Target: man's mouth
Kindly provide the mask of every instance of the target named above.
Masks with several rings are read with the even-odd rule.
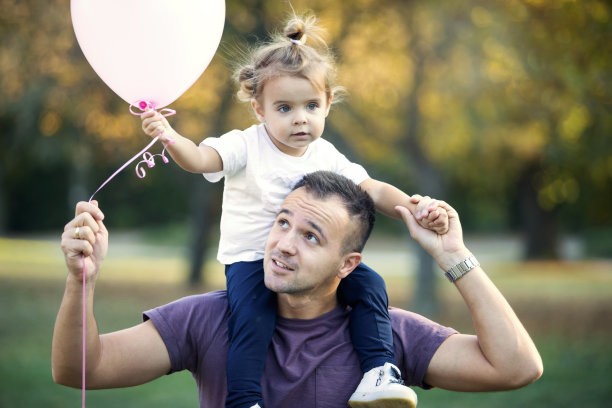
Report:
[[[284,263],[275,259],[272,260],[272,261],[276,266],[285,270],[291,271],[295,269]]]

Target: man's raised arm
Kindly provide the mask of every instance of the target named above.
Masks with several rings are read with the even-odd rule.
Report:
[[[65,226],[61,245],[69,272],[64,295],[55,324],[52,348],[52,369],[54,381],[60,384],[75,387],[81,387],[82,369],[82,296],[83,268],[85,268],[86,290],[86,378],[87,388],[109,388],[130,386],[144,383],[167,373],[170,369],[170,360],[164,343],[152,322],[148,321],[128,329],[103,335],[99,335],[93,311],[94,288],[102,262],[107,252],[108,244],[108,233],[103,223],[103,215],[95,201],[91,203],[81,202],[77,204],[75,218]]]
[[[457,269],[457,275],[464,274],[456,279],[454,283],[465,301],[474,323],[475,335],[456,334],[449,337],[438,349],[434,355],[426,373],[425,380],[429,385],[451,390],[464,391],[487,391],[513,389],[526,385],[536,380],[541,376],[543,368],[541,358],[532,340],[506,300],[481,268],[468,260],[466,265]],[[463,241],[462,231],[457,212],[448,203],[440,202],[440,206],[446,209],[449,217],[449,230],[447,234],[439,235],[418,225],[409,211],[403,207],[396,207],[409,229],[411,235],[434,259],[443,270],[447,271],[472,256]],[[415,196],[414,200],[418,201],[421,197]]]

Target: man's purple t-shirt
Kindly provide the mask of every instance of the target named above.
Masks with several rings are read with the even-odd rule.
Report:
[[[358,358],[351,341],[349,331],[349,312],[338,306],[333,310],[312,320],[289,319],[278,317],[276,328],[267,357],[262,383],[264,405],[270,407],[304,407],[331,408],[346,407],[349,398],[362,378]],[[225,402],[226,388],[227,320],[229,311],[225,290],[187,297],[143,313],[145,320],[151,319],[165,342],[171,361],[171,373],[183,370],[190,370],[198,386],[200,407],[223,407]],[[431,358],[439,346],[449,335],[456,333],[453,329],[442,326],[414,313],[390,307],[393,332],[396,364],[400,369],[406,384],[428,388],[423,379]]]

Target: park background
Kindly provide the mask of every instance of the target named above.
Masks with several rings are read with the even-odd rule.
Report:
[[[612,7],[607,1],[533,0],[475,1],[293,0],[295,10],[314,10],[337,57],[339,81],[348,91],[344,102],[333,106],[324,135],[351,159],[364,165],[372,176],[393,184],[407,192],[425,194],[450,202],[461,215],[467,243],[504,293],[533,336],[544,360],[544,377],[524,389],[502,393],[468,394],[417,390],[421,407],[608,407],[612,396],[612,189]],[[78,46],[71,25],[69,0],[0,0],[0,308],[0,407],[77,406],[81,392],[56,385],[51,380],[50,347],[54,320],[66,275],[58,239],[78,200],[87,200],[96,187],[149,141],[125,104],[95,75]],[[96,314],[102,332],[139,323],[141,311],[188,294],[224,287],[223,270],[215,260],[222,183],[208,184],[198,175],[185,173],[172,162],[149,169],[146,179],[138,179],[129,168],[97,195],[111,235],[110,251],[97,290]],[[171,106],[179,112],[170,120],[178,131],[195,141],[249,125],[255,120],[247,105],[237,102],[231,74],[240,51],[281,27],[291,8],[282,0],[228,0],[224,35],[215,58],[199,80]],[[459,297],[427,257],[410,240],[400,222],[380,216],[364,258],[386,278],[392,304],[417,311],[460,330],[471,331],[471,322]],[[88,407],[195,407],[196,389],[188,373],[181,373],[133,389],[88,392]],[[155,41],[155,33],[150,33],[133,41]]]

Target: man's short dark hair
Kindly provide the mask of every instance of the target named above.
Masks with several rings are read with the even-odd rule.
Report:
[[[305,188],[307,192],[313,195],[318,199],[326,199],[332,196],[338,197],[343,203],[351,219],[357,223],[357,227],[355,233],[349,229],[347,231],[347,236],[342,247],[344,253],[353,252],[362,252],[372,230],[375,220],[376,209],[373,201],[369,195],[351,180],[341,175],[328,171],[317,171],[306,175],[293,187],[292,192],[299,188]]]

